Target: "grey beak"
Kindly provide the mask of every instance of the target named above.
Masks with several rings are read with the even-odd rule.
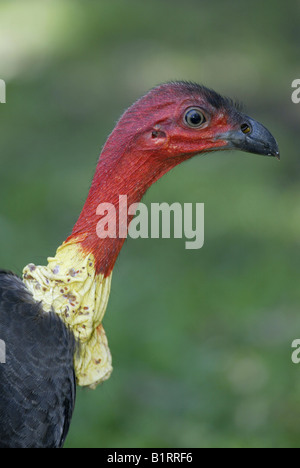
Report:
[[[222,135],[222,139],[226,139],[228,143],[228,149],[239,149],[239,150],[260,155],[273,156],[280,160],[280,155],[278,145],[275,139],[267,128],[252,118],[245,115],[241,115],[241,123],[237,130],[232,130]]]

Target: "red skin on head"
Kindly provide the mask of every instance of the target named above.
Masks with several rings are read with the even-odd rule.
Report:
[[[121,238],[113,239],[109,238],[101,239],[97,236],[96,227],[100,217],[95,214],[99,203],[111,203],[115,206],[117,214],[117,234],[118,232],[118,211],[119,195],[127,195],[128,206],[141,200],[148,188],[167,172],[185,160],[197,154],[220,149],[226,149],[227,142],[216,137],[236,127],[235,116],[236,112],[228,102],[215,93],[198,86],[181,83],[171,83],[155,88],[129,108],[123,115],[108,139],[102,151],[85,205],[68,241],[79,239],[83,252],[94,254],[96,272],[108,276],[111,272],[125,239]],[[207,121],[199,128],[189,128],[184,120],[185,111],[191,107],[200,108]],[[127,228],[131,220],[133,216],[128,216]],[[212,104],[219,99],[218,108]]]

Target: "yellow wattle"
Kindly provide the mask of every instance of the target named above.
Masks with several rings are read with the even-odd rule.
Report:
[[[94,257],[90,254],[86,255],[82,250],[79,243],[74,240],[63,244],[58,249],[54,258],[49,257],[47,266],[36,266],[32,264],[27,265],[23,271],[23,281],[32,294],[35,300],[42,303],[44,311],[48,312],[52,309],[61,318],[73,333],[79,345],[79,351],[75,353],[74,360],[75,373],[78,385],[94,388],[100,383],[109,378],[112,371],[112,359],[102,322],[109,298],[112,275],[105,277],[101,274],[96,274]]]

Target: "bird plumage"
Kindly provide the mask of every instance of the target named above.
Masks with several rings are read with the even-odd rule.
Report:
[[[12,447],[19,448],[31,447],[40,448],[47,447],[54,448],[62,446],[66,437],[74,407],[76,387],[73,366],[73,358],[75,350],[75,343],[73,335],[54,312],[45,313],[39,303],[35,302],[22,281],[16,276],[3,270],[0,274],[0,335],[6,346],[6,362],[0,366],[0,448]]]
[[[70,236],[57,250],[55,257],[49,258],[47,266],[37,266],[30,264],[24,268],[23,281],[9,272],[0,272],[0,339],[6,343],[6,364],[0,364],[0,447],[61,447],[67,434],[75,402],[75,376],[78,384],[94,386],[108,378],[112,369],[111,358],[102,322],[109,295],[112,270],[125,238],[100,238],[97,234],[97,208],[100,203],[107,202],[115,206],[118,225],[120,218],[118,208],[119,195],[127,195],[128,205],[138,203],[151,185],[175,166],[199,153],[235,148],[254,153],[279,157],[278,145],[267,129],[257,122],[241,113],[240,108],[230,100],[207,88],[190,82],[171,82],[154,88],[136,102],[123,114],[103,148],[87,200]],[[127,231],[133,215],[126,214],[123,230]],[[190,110],[194,117],[190,120],[185,117]]]

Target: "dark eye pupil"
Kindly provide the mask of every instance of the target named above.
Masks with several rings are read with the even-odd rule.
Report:
[[[189,119],[190,123],[194,124],[195,125],[199,124],[201,121],[201,117],[199,113],[195,111],[192,111],[189,116]]]
[[[192,109],[188,111],[185,116],[185,119],[189,126],[193,126],[196,127],[201,125],[205,120],[205,119],[202,113],[199,111],[195,109]]]

